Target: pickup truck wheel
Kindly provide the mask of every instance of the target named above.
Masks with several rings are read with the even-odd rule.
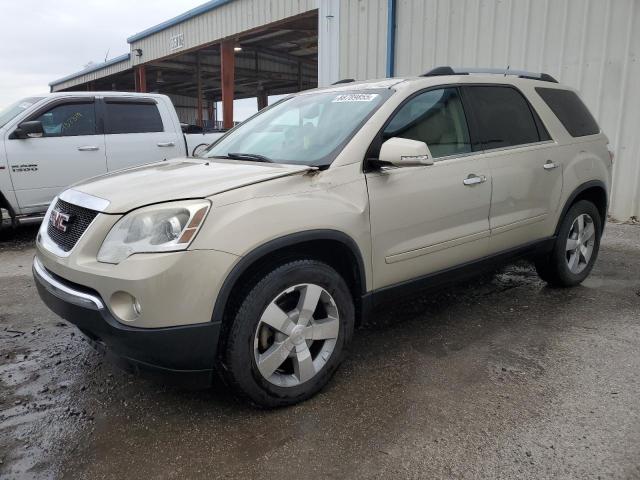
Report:
[[[330,380],[343,358],[345,347],[352,334],[354,325],[354,306],[351,294],[344,280],[333,268],[319,261],[307,259],[293,261],[276,268],[259,280],[242,301],[227,335],[226,347],[223,352],[223,376],[237,395],[258,407],[273,408],[298,403],[314,395]]]
[[[561,287],[570,287],[580,284],[590,273],[598,254],[602,229],[602,222],[598,210],[594,204],[583,199],[571,207],[565,216],[560,227],[552,252],[547,256],[537,259],[535,263],[536,269],[540,277],[551,285]]]

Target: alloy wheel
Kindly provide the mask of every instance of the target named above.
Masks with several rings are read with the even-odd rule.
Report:
[[[591,216],[587,214],[581,214],[575,219],[570,228],[566,244],[566,259],[569,270],[574,274],[580,274],[588,265],[593,253],[595,242],[595,228],[593,220]]]
[[[269,304],[263,312],[255,332],[254,343],[254,355],[256,364],[261,375],[269,382],[282,387],[291,387],[299,385],[313,378],[326,365],[334,350],[340,330],[340,320],[336,302],[326,289],[314,284],[301,284],[289,288],[277,295]]]

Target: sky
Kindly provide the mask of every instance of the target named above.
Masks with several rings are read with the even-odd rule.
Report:
[[[59,0],[53,2],[39,0],[0,0],[0,110],[26,96],[49,92],[48,82],[79,71],[90,62],[99,63],[130,51],[125,38],[206,2],[202,0]],[[236,107],[237,117],[244,117],[256,109],[251,101],[239,101]]]

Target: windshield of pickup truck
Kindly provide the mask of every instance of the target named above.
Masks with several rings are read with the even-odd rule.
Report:
[[[41,100],[44,97],[27,97],[5,108],[0,110],[0,128],[1,128],[14,118],[25,110],[30,107],[35,103]]]
[[[361,126],[390,95],[390,91],[386,89],[367,90],[342,92],[324,92],[305,94],[285,99],[264,110],[240,125],[201,154],[204,158],[227,158],[243,160],[321,166],[329,165],[343,146]]]

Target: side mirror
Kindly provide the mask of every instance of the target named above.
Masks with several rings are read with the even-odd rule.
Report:
[[[197,125],[193,124],[189,124],[181,123],[181,128],[183,133],[186,134],[201,134],[205,131],[204,130],[203,128]]]
[[[27,138],[40,138],[44,136],[44,129],[41,121],[27,121],[22,123],[13,131],[12,138],[26,139]]]
[[[394,137],[387,140],[382,144],[379,156],[379,161],[389,163],[398,167],[412,167],[433,165],[433,160],[428,147],[424,142],[397,137]]]

